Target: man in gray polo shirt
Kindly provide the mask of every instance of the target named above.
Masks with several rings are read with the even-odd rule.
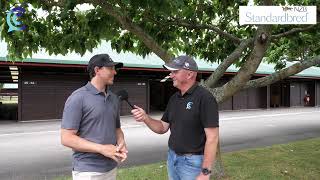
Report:
[[[127,155],[127,151],[123,133],[120,126],[119,107],[119,100],[117,96],[108,89],[108,86],[113,84],[114,76],[116,72],[115,68],[120,68],[124,64],[115,62],[106,54],[99,54],[92,57],[89,62],[87,68],[91,80],[84,86],[73,92],[66,101],[63,114],[61,129],[61,143],[65,146],[70,147],[74,151],[72,159],[73,172],[73,180],[97,179],[95,180],[112,180],[116,179],[116,169],[118,162],[126,160]]]

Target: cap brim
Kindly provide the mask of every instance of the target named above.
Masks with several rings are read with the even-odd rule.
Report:
[[[173,68],[167,65],[163,65],[164,68],[168,70],[173,71],[179,70],[180,69],[174,68]]]
[[[109,63],[104,66],[109,67],[115,66],[115,68],[122,68],[123,67],[123,63],[119,62],[111,62]]]
[[[115,67],[118,68],[122,68],[123,67],[123,63],[119,62],[115,64]]]

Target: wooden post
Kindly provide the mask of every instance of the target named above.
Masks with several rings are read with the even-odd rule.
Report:
[[[266,95],[267,99],[267,109],[270,109],[270,85],[267,85],[267,97]]]

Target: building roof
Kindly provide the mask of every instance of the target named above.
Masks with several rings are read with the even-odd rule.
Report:
[[[86,65],[91,57],[95,54],[104,53],[109,54],[111,58],[115,61],[124,63],[124,67],[145,68],[149,68],[162,69],[162,65],[164,64],[164,61],[154,54],[149,55],[144,58],[129,52],[124,52],[118,53],[114,50],[112,50],[110,42],[103,42],[91,52],[87,52],[82,56],[76,53],[70,53],[64,56],[62,55],[50,55],[46,52],[44,50],[40,52],[34,54],[32,58],[27,58],[22,61],[23,63],[52,64],[80,65]],[[214,71],[218,67],[218,63],[214,63],[205,61],[200,59],[196,59],[200,71]],[[320,77],[320,68],[316,67],[311,67],[295,75],[295,77]],[[256,72],[256,74],[266,75],[271,74],[275,72],[274,65],[265,63],[261,63],[259,67]],[[0,50],[1,48],[0,57],[0,61],[6,62],[7,58],[6,57],[8,53],[6,43],[1,41],[0,42]],[[235,73],[240,69],[233,65],[228,68],[226,72]],[[288,66],[294,63],[288,62],[287,66]]]

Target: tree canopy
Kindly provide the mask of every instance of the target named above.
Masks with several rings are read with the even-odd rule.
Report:
[[[22,0],[11,1],[1,0],[1,37],[8,44],[9,58],[23,58],[29,56],[43,48],[50,54],[65,54],[72,51],[82,54],[98,46],[102,40],[110,41],[113,49],[119,51],[129,51],[144,56],[153,52],[166,62],[177,55],[186,54],[209,61],[219,63],[218,68],[202,84],[214,94],[219,102],[223,102],[240,90],[247,88],[265,86],[300,72],[305,69],[320,63],[320,44],[318,40],[320,38],[319,23],[312,25],[239,25],[239,6],[247,5],[249,1],[243,0],[230,1],[208,0],[107,0],[50,0],[46,1],[38,0],[31,0],[27,2]],[[8,27],[6,23],[6,11],[15,6],[22,6],[27,10],[21,18],[22,23],[28,26],[25,31],[13,31],[8,33]],[[319,0],[256,0],[254,5],[310,5],[317,6],[319,15]],[[262,61],[276,64],[276,72],[268,76],[252,80],[251,78]],[[240,68],[237,74],[228,82],[221,86],[217,85],[218,80],[222,77],[227,68],[234,63]],[[286,61],[298,61],[291,66],[285,69]]]
[[[242,89],[260,87],[265,86],[300,72],[309,67],[320,64],[320,32],[319,15],[317,25],[239,25],[239,6],[248,5],[248,0],[155,0],[27,0],[1,0],[0,11],[1,38],[8,44],[9,59],[22,58],[29,56],[43,48],[50,54],[66,54],[72,51],[82,54],[98,46],[102,40],[110,41],[113,49],[119,51],[129,51],[144,56],[153,52],[166,62],[179,54],[186,54],[209,61],[219,63],[218,68],[201,84],[212,92],[220,103],[224,101]],[[19,18],[27,28],[26,30],[8,32],[8,27],[6,23],[6,12],[17,6],[23,6],[26,10],[25,14]],[[320,11],[320,0],[255,0],[254,5],[308,5],[317,6],[318,16]],[[276,72],[268,76],[255,79],[251,78],[262,61],[276,64]],[[217,82],[232,63],[241,68],[229,82],[219,86]],[[286,61],[296,61],[292,66],[285,68]],[[216,163],[215,171],[221,172],[221,163]],[[87,7],[86,11],[81,9]]]

